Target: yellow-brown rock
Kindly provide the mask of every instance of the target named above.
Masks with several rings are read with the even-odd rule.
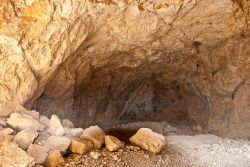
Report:
[[[106,148],[110,151],[115,151],[119,150],[119,149],[124,147],[124,143],[117,138],[113,136],[107,135],[105,137],[105,142]]]
[[[90,151],[92,148],[93,150],[93,145],[90,141],[82,139],[78,138],[80,139],[71,139],[70,150],[71,152],[79,154],[83,154]]]
[[[49,167],[56,167],[65,162],[64,161],[64,160],[60,152],[61,151],[55,150],[57,151],[50,152],[48,156],[45,164],[47,164],[44,166]]]

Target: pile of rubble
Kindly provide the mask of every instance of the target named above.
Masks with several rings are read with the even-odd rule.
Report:
[[[64,162],[63,154],[72,153],[83,154],[92,150],[93,149],[101,149],[104,143],[108,151],[116,151],[125,146],[125,143],[113,136],[107,135],[105,133],[102,129],[97,126],[92,126],[83,130],[82,128],[75,128],[73,123],[66,119],[60,120],[57,115],[52,115],[50,119],[44,116],[33,110],[31,111],[24,110],[18,113],[13,113],[8,117],[0,117],[0,166],[35,166],[43,165],[53,167]],[[149,151],[157,155],[165,145],[165,140],[164,136],[153,131],[147,128],[141,128],[135,135],[130,138],[131,143],[141,148]],[[91,156],[98,158],[96,154]]]

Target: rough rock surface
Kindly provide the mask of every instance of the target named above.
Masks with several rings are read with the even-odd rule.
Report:
[[[51,151],[58,150],[64,153],[65,153],[71,142],[68,138],[64,137],[56,136],[50,136],[47,140],[42,142],[42,145],[46,147]]]
[[[65,130],[61,123],[60,118],[59,120],[58,116],[54,115],[52,115],[50,121],[50,126],[47,131],[52,135],[59,136],[63,136],[65,134]]]
[[[92,148],[93,150],[93,145],[90,141],[82,139],[72,139],[71,142],[70,146],[70,150],[72,153],[83,154],[91,150]]]
[[[36,131],[32,131],[24,130],[19,132],[15,135],[15,136],[13,140],[13,142],[17,143],[18,146],[24,150],[26,150],[29,146],[29,145],[33,143],[34,139],[38,136],[38,133]]]
[[[34,158],[35,158],[35,163],[38,164],[43,164],[46,160],[48,155],[48,151],[49,151],[47,147],[42,146],[34,144],[31,144],[27,150],[28,155],[29,155]]]
[[[249,16],[250,0],[203,0],[135,1],[102,0],[98,1],[87,0],[77,1],[66,0],[62,1],[26,1],[22,0],[16,1],[5,0],[0,2],[0,68],[0,116],[6,116],[24,106],[29,109],[35,109],[47,115],[57,113],[60,117],[69,119],[85,126],[95,123],[110,124],[118,121],[134,119],[139,120],[154,119],[150,121],[158,121],[164,118],[172,121],[189,120],[205,127],[211,132],[226,136],[249,138],[249,120],[250,116],[249,103],[250,85],[249,68],[250,22]]]
[[[65,128],[65,133],[66,131],[65,135],[66,137],[73,138],[78,138],[82,135],[84,130],[81,128],[76,128],[68,129],[70,128]]]
[[[12,127],[18,130],[25,130],[38,131],[42,131],[44,130],[44,126],[41,124],[36,120],[32,117],[24,114],[14,113],[9,116],[11,117],[7,119],[7,123]]]
[[[85,129],[83,133],[80,137],[80,138],[91,141],[93,143],[94,147],[95,148],[100,149],[104,143],[105,133],[103,130],[96,125],[97,126],[90,126],[90,127]]]
[[[19,166],[33,166],[35,163],[33,158],[27,155],[28,154],[16,145],[18,144],[12,143],[1,143],[0,141],[0,166],[6,167]]]
[[[61,151],[56,150],[51,152],[50,152],[47,158],[46,162],[46,166],[51,167],[56,167],[65,162],[64,161],[64,160],[60,152]]]
[[[107,135],[105,137],[105,142],[106,148],[110,151],[115,151],[119,150],[119,149],[124,147],[124,143],[117,138],[113,136]]]
[[[144,149],[153,153],[156,154],[160,153],[160,152],[166,144],[164,136],[158,133],[154,132],[150,129],[146,128],[140,128],[135,135],[134,135],[129,139],[131,143],[136,145],[143,149]]]

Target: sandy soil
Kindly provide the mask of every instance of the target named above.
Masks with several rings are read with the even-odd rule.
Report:
[[[234,140],[225,138],[221,138],[210,134],[198,134],[204,131],[195,131],[191,128],[175,127],[162,123],[157,124],[153,123],[147,123],[146,125],[149,126],[153,125],[153,129],[157,129],[163,133],[166,137],[166,140],[168,144],[162,152],[158,156],[143,150],[140,150],[136,147],[127,145],[124,149],[122,149],[117,152],[109,152],[104,148],[100,150],[92,150],[92,152],[82,155],[72,154],[66,158],[66,163],[61,166],[69,167],[73,166],[86,167],[250,167],[250,141],[240,140]],[[140,127],[145,125],[145,123],[137,123],[137,124],[122,126],[127,128],[135,126]],[[132,134],[129,133],[120,133],[124,136]],[[193,135],[180,135],[189,133]],[[96,154],[98,158],[92,156]],[[126,141],[126,137],[122,139]]]

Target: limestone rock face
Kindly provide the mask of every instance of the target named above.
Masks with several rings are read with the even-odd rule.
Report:
[[[234,137],[250,138],[249,129],[250,111],[249,107],[250,81],[249,75],[250,67],[249,59],[250,29],[250,0],[192,0],[144,1],[139,3],[135,0],[127,1],[91,1],[87,0],[75,1],[68,0],[60,1],[11,1],[7,0],[0,2],[0,109],[0,116],[5,116],[18,111],[23,107],[36,110],[46,115],[56,114],[61,118],[66,118],[73,121],[76,126],[88,126],[92,124],[114,124],[120,121],[148,120],[153,121],[171,121],[190,120],[198,125],[205,127],[211,132],[225,136]]]
[[[154,132],[150,129],[146,128],[140,128],[135,135],[134,135],[129,139],[131,143],[132,143],[138,146],[142,149],[148,150],[149,151],[155,154],[161,153],[160,152],[165,145],[166,144],[164,136],[158,133]]]
[[[0,166],[33,166],[35,165],[34,158],[28,156],[26,152],[17,146],[17,144],[13,143],[1,143],[0,141]]]

